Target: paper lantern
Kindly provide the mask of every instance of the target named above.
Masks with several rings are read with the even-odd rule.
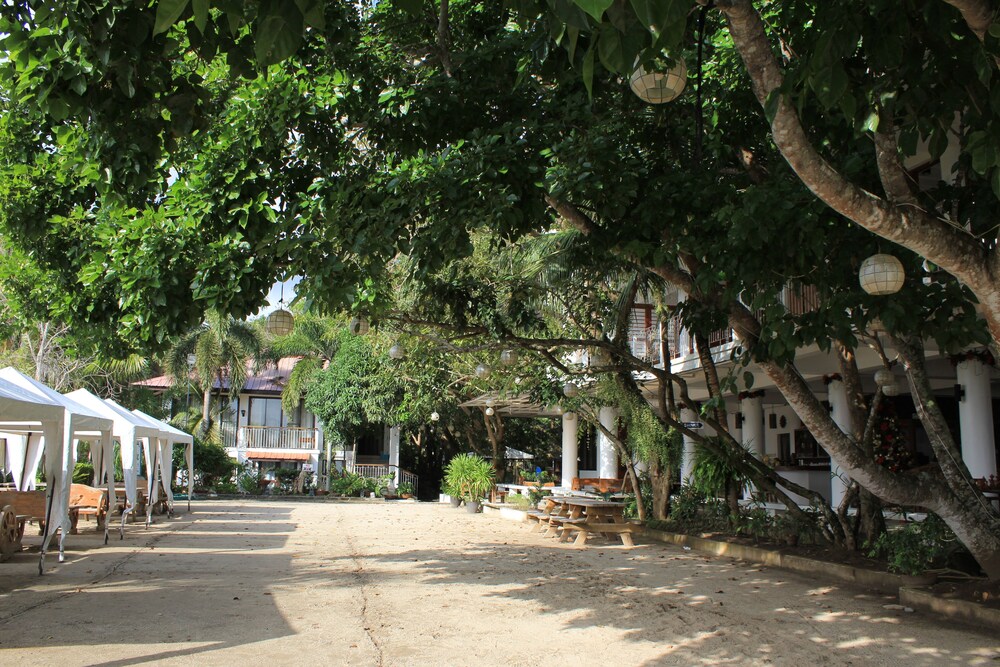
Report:
[[[519,355],[517,350],[513,349],[502,350],[500,357],[501,364],[505,366],[514,366],[518,361]]]
[[[895,377],[891,370],[885,368],[881,368],[875,372],[874,379],[877,386],[881,388],[891,385],[895,383]]]
[[[493,407],[487,407],[484,413],[488,416],[492,416],[496,413]]]
[[[398,344],[393,344],[388,351],[388,355],[391,359],[398,360],[402,359],[405,355],[404,348]]]
[[[440,417],[439,413],[435,411],[431,413],[430,417],[431,421],[435,422],[439,421]]]
[[[476,366],[475,373],[476,377],[484,380],[489,378],[492,371],[491,367],[488,364],[482,363]]]
[[[290,333],[294,327],[294,317],[292,313],[284,309],[279,309],[274,311],[268,316],[266,324],[266,330],[271,334],[277,336],[284,336]]]
[[[870,256],[862,262],[859,272],[859,279],[862,289],[867,293],[873,295],[887,295],[896,293],[902,288],[905,278],[905,273],[902,263],[894,256],[880,253]]]
[[[351,320],[349,327],[350,334],[361,336],[365,335],[369,330],[369,323],[365,317],[356,317]]]
[[[568,398],[572,398],[578,395],[579,391],[578,387],[573,383],[567,382],[563,387],[563,392],[564,396]]]
[[[639,98],[648,103],[655,104],[667,103],[677,98],[685,88],[687,76],[686,62],[682,58],[676,58],[674,65],[665,71],[647,70],[638,63],[629,80],[631,89]]]

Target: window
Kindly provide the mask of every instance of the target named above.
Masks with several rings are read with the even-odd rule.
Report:
[[[283,425],[283,416],[280,398],[266,398],[250,397],[250,408],[248,422],[248,426],[260,426],[279,427]]]
[[[578,466],[579,470],[597,470],[596,427],[581,429],[578,448],[579,462]]]

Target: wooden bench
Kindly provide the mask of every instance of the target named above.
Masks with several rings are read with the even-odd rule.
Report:
[[[571,488],[576,491],[583,491],[591,488],[599,493],[620,493],[626,485],[626,480],[614,478],[581,478],[573,477]]]
[[[571,531],[578,531],[574,544],[578,546],[585,546],[588,536],[595,533],[607,536],[613,534],[619,535],[624,546],[633,547],[634,543],[631,535],[635,530],[635,525],[628,523],[595,523],[582,521],[564,524],[564,532],[560,540],[566,542]]]
[[[104,526],[109,506],[106,490],[82,484],[73,483],[70,490],[69,501],[69,508],[71,528],[69,533],[78,534],[77,528],[80,515],[94,516],[99,529]]]
[[[44,523],[46,500],[44,491],[28,491],[2,490],[0,494],[0,561],[5,561],[21,549],[21,545],[26,523],[32,521],[38,523],[40,534],[44,533]]]

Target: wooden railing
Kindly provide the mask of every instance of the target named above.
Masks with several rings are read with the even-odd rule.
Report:
[[[245,426],[237,427],[230,423],[221,423],[220,428],[224,446],[251,449],[293,449],[314,450],[319,447],[318,429],[313,428],[254,426]]]

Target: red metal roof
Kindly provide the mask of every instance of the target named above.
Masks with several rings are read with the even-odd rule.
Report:
[[[251,374],[242,392],[249,393],[280,394],[283,390],[288,377],[294,367],[302,358],[301,356],[291,356],[280,359],[275,366],[270,365],[253,373],[252,363],[248,363],[248,370]],[[140,386],[148,388],[154,391],[163,391],[172,386],[173,382],[170,376],[163,375],[132,383],[135,386]],[[228,378],[223,378],[221,385],[222,390],[228,390],[229,386]],[[217,379],[213,384],[213,390],[218,390],[221,386]]]

